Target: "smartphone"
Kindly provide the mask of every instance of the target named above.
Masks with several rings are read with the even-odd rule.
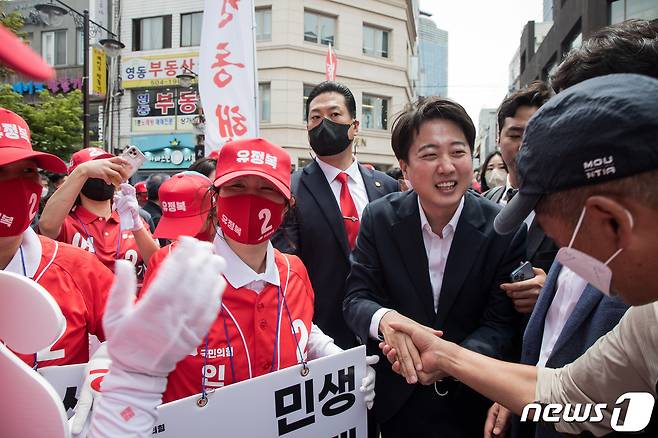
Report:
[[[519,267],[513,271],[510,275],[510,279],[512,283],[523,281],[530,279],[535,277],[532,264],[528,261],[521,263]]]
[[[126,148],[120,156],[122,158],[128,162],[131,166],[131,171],[130,171],[127,179],[133,176],[146,160],[145,156],[136,146],[132,145]]]

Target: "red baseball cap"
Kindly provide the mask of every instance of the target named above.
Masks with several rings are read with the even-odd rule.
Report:
[[[157,238],[176,239],[182,235],[195,236],[200,232],[212,205],[212,193],[208,192],[212,185],[212,181],[200,173],[192,171],[187,171],[175,175],[161,185],[158,192],[162,211],[162,215],[153,235]]]
[[[217,160],[218,159],[220,150],[218,149],[214,149],[216,150],[212,150],[206,157],[208,158]]]
[[[74,153],[71,157],[68,167],[68,173],[71,174],[76,167],[85,162],[97,159],[111,158],[115,156],[114,155],[105,151],[105,150],[95,147],[88,147],[80,150]]]
[[[54,69],[50,66],[35,52],[26,44],[12,32],[0,24],[0,61],[17,72],[37,80],[48,80],[54,78],[55,74]]]
[[[23,118],[11,111],[4,108],[0,108],[0,166],[10,164],[25,159],[33,159],[39,168],[56,173],[66,173],[66,165],[61,159],[54,155],[47,153],[34,151],[32,147],[29,127]]]
[[[144,181],[140,181],[136,183],[135,184],[134,186],[136,190],[136,194],[147,193],[146,182]]]
[[[273,184],[287,199],[291,199],[290,184],[291,178],[290,174],[291,164],[291,157],[284,149],[262,138],[251,138],[227,142],[220,150],[216,166],[216,178],[213,184],[218,187],[231,180],[244,175],[253,175],[261,177]]]

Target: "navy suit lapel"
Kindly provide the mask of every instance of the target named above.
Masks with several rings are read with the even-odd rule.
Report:
[[[369,201],[373,201],[385,195],[384,187],[382,182],[375,179],[375,175],[373,170],[365,167],[359,164],[358,167],[363,179]]]
[[[555,262],[548,274],[544,285],[540,293],[539,299],[535,305],[525,330],[522,345],[522,356],[521,363],[535,365],[539,359],[540,350],[543,337],[544,325],[548,310],[555,296],[557,288],[557,279],[562,266]]]
[[[584,321],[588,319],[591,313],[598,305],[603,298],[603,294],[599,290],[588,284],[585,288],[581,296],[568,319],[559,336],[553,349],[551,356],[554,356],[561,348],[565,347]]]
[[[447,260],[440,294],[436,319],[436,327],[442,327],[458,294],[476,259],[481,246],[486,239],[480,228],[486,224],[484,215],[474,195],[466,191],[463,209],[457,225]]]
[[[398,205],[393,205],[398,215],[399,221],[392,225],[391,234],[395,240],[400,250],[402,262],[406,268],[412,283],[429,321],[434,319],[433,297],[428,269],[428,261],[426,255],[421,228],[417,193],[410,191],[400,198]]]
[[[344,222],[338,205],[324,173],[316,162],[314,162],[304,168],[301,181],[306,187],[318,205],[320,210],[326,219],[331,229],[346,257],[349,257],[350,252],[347,240]]]

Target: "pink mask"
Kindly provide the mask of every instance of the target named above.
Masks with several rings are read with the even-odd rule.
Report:
[[[281,224],[285,204],[279,204],[270,200],[250,193],[249,195],[238,195],[218,198],[217,209],[219,224],[225,236],[244,244],[259,244],[269,239]]]
[[[15,236],[21,234],[26,230],[37,213],[39,208],[40,197],[42,192],[42,186],[35,182],[26,178],[15,178],[0,182],[0,193],[3,193],[3,199],[0,204],[0,237],[4,237]]]
[[[581,225],[587,208],[583,206],[583,209],[575,229],[568,247],[560,248],[556,256],[556,260],[564,266],[571,270],[607,296],[613,296],[617,295],[610,291],[612,272],[608,265],[622,250],[621,247],[604,262],[599,261],[595,258],[572,247],[573,243]],[[627,211],[631,224],[631,228],[633,225],[633,216]]]

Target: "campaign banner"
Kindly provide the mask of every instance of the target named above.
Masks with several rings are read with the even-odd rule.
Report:
[[[86,364],[77,364],[73,365],[55,366],[39,368],[36,371],[43,376],[52,386],[62,401],[66,413],[69,418],[74,414],[73,410],[76,404],[80,386],[83,384],[84,376],[84,371]]]
[[[219,148],[229,140],[244,137],[256,137],[258,133],[257,89],[256,78],[254,28],[254,9],[253,0],[205,0],[199,64],[199,87],[205,118],[205,136],[206,154]]]
[[[179,80],[176,76],[184,73],[188,73],[187,69],[194,71],[198,70],[199,59],[199,55],[197,51],[186,51],[184,52],[162,53],[155,55],[142,55],[137,53],[129,55],[122,56],[121,67],[122,86],[126,89],[131,88],[153,87],[179,85]]]
[[[365,346],[359,346],[341,353],[308,362],[308,374],[304,375],[301,364],[218,389],[208,394],[206,406],[200,407],[198,402],[200,394],[162,405],[158,409],[159,417],[151,432],[159,438],[173,437],[218,435],[216,436],[275,437],[297,438],[306,437],[330,438],[334,437],[365,438],[367,434],[366,405],[359,388],[366,373],[365,356]]]

